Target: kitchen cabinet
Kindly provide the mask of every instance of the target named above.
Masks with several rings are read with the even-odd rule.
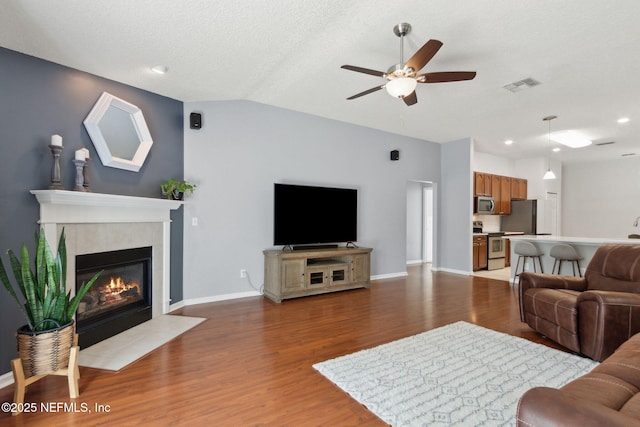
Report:
[[[511,178],[511,200],[527,200],[527,180],[520,178]]]
[[[510,246],[510,239],[504,239],[505,245],[505,267],[509,267],[511,265],[510,262],[511,255]]]
[[[511,183],[509,177],[494,175],[490,175],[492,184],[491,185],[492,189],[491,196],[494,200],[495,204],[494,215],[504,215],[510,213],[510,203],[511,199],[510,194]]]
[[[511,200],[527,200],[527,180],[522,178],[518,178],[491,174],[487,173],[474,171],[474,196],[488,196],[493,198],[495,202],[495,215],[509,215],[511,212]]]
[[[473,271],[485,269],[488,267],[488,237],[485,235],[481,235],[479,236],[473,236],[472,242],[473,262]]]
[[[491,179],[491,175],[486,173],[480,172],[474,172],[474,196],[491,196],[491,186],[492,182]]]
[[[502,215],[506,215],[510,214],[511,210],[511,178],[504,176],[500,176],[500,197],[499,202],[500,203],[496,202],[496,206],[497,214]]]
[[[500,176],[496,175],[488,175],[488,179],[490,179],[491,183],[491,190],[490,195],[496,202],[501,199],[500,198],[501,193],[500,188]]]

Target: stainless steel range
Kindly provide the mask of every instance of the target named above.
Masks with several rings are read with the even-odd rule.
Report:
[[[489,232],[488,235],[488,270],[493,270],[498,269],[505,268],[505,242],[503,238],[505,232]]]

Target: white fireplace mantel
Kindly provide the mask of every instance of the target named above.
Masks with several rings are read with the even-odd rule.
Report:
[[[67,284],[75,284],[75,256],[87,253],[100,252],[144,246],[153,246],[153,264],[152,317],[168,313],[170,305],[170,211],[178,209],[185,202],[163,199],[61,190],[32,190],[40,205],[40,224],[50,245],[54,248],[61,230],[65,228],[68,263]]]
[[[180,201],[142,197],[73,191],[59,190],[31,190],[31,194],[35,196],[40,204],[40,224],[55,223],[96,223],[103,222],[107,223],[122,222],[161,222],[170,221],[170,211],[178,209],[184,202]]]

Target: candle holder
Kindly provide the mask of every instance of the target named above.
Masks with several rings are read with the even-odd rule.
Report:
[[[64,189],[61,183],[60,157],[63,147],[59,145],[54,145],[50,144],[49,147],[52,153],[53,159],[52,167],[51,172],[51,183],[48,188],[55,190],[60,190]]]
[[[85,164],[83,167],[83,183],[84,191],[87,192],[93,192],[90,188],[89,177],[89,172],[88,172],[90,160],[91,159],[87,158],[85,160]]]
[[[73,162],[76,168],[75,184],[74,191],[86,192],[86,191],[83,185],[84,182],[83,173],[84,166],[86,162],[83,160],[74,159]]]

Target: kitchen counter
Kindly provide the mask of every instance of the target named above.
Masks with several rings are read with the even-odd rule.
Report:
[[[513,280],[514,272],[518,257],[513,251],[516,242],[520,240],[531,242],[539,248],[543,253],[542,257],[543,273],[550,273],[555,259],[549,256],[550,249],[557,244],[567,244],[573,246],[582,258],[579,262],[582,275],[593,255],[599,246],[606,244],[632,244],[640,245],[640,239],[618,238],[584,237],[575,237],[551,235],[518,235],[506,234],[505,237],[511,241],[511,280]],[[569,262],[563,263],[561,274],[568,275],[572,275],[572,269]],[[533,271],[530,258],[527,262],[526,271]]]
[[[640,239],[618,238],[581,237],[572,237],[552,235],[522,235],[516,236],[512,236],[512,240],[522,240],[531,241],[532,243],[539,242],[563,243],[568,244],[591,245],[600,246],[604,244],[640,244]]]

